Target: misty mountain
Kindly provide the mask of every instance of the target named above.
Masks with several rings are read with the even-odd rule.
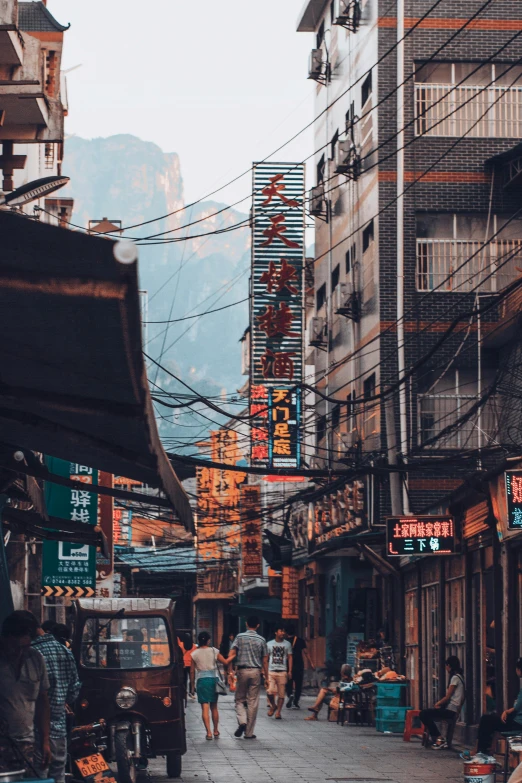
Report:
[[[245,382],[240,373],[240,338],[249,321],[247,302],[201,317],[165,324],[153,322],[181,319],[236,302],[247,298],[250,256],[250,232],[248,228],[226,230],[247,220],[247,215],[213,201],[203,202],[184,210],[183,182],[180,161],[177,153],[165,153],[156,145],[126,134],[89,140],[73,137],[67,139],[63,171],[72,181],[61,193],[75,199],[73,223],[87,227],[89,220],[121,220],[127,237],[148,239],[148,245],[141,244],[139,260],[140,287],[147,291],[146,339],[145,351],[176,375],[201,392],[215,396],[234,392]],[[187,415],[177,419],[175,434],[170,424],[161,421],[162,435],[195,436],[206,424],[201,417]],[[149,378],[165,390],[188,392],[178,381],[153,367],[149,368]],[[164,416],[172,416],[172,411],[161,408]],[[204,236],[209,232],[224,231],[219,235]]]

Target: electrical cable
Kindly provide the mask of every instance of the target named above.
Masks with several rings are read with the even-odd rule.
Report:
[[[400,42],[405,41],[444,0],[437,0],[434,4],[410,27],[400,41],[396,41],[373,65],[342,92],[312,120],[295,134],[260,162],[266,162],[291,143],[303,133],[311,127],[342,98],[370,74],[373,69],[379,65],[396,50]],[[195,201],[178,209],[152,219],[124,227],[121,231],[126,231],[166,219],[174,215],[191,208],[208,199],[216,193],[232,184],[252,171],[252,167],[250,167],[224,185]],[[475,19],[491,4],[492,0],[485,0],[482,6],[441,46],[437,53],[454,40]],[[397,91],[397,86],[382,101],[392,96]],[[244,199],[224,208],[229,209],[249,197],[247,195]],[[81,230],[86,230],[83,227],[70,223],[68,224]],[[180,230],[192,224],[185,224],[184,225],[173,230]],[[220,213],[218,212],[205,218],[211,217]],[[157,233],[153,238],[162,235]],[[103,234],[107,237],[111,235]]]
[[[348,93],[359,83],[369,75],[373,69],[382,63],[396,49],[400,42],[404,41],[436,8],[442,0],[437,0],[431,8],[411,26],[400,41],[396,41],[376,62],[373,66],[356,79],[350,86],[343,91],[306,126],[297,134],[261,162],[265,162],[298,137],[303,132],[311,127],[343,97]],[[473,14],[465,20],[464,24],[453,33],[425,62],[429,62],[435,57],[459,35],[491,4],[493,0],[485,0],[481,7]],[[371,109],[372,112],[397,92],[399,85],[397,85]],[[249,195],[217,212],[213,216],[217,215],[226,210],[235,207],[251,195]],[[415,77],[413,72],[402,82],[401,86],[406,84]],[[154,235],[155,238],[180,229],[177,228]],[[315,155],[318,151],[314,153],[303,160],[299,165]],[[319,150],[323,149],[328,145],[324,145]],[[189,223],[184,226],[194,225]],[[138,226],[130,226],[134,228]]]
[[[175,319],[160,321],[144,321],[143,323],[144,325],[155,324],[167,324],[176,323],[200,317],[227,309],[242,303],[249,301],[250,297],[249,296],[238,301],[214,309],[208,310],[198,314],[190,315]]]

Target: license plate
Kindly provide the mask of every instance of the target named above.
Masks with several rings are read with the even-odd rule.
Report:
[[[74,760],[79,770],[81,775],[85,778],[110,769],[104,758],[101,754],[94,754],[87,757]]]

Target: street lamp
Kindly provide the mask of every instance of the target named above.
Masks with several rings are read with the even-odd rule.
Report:
[[[52,192],[64,186],[69,182],[70,178],[65,176],[49,176],[28,183],[11,192],[5,193],[0,193],[0,206],[6,206],[10,207],[23,205],[47,195]]]

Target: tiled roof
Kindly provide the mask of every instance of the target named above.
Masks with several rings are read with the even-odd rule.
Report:
[[[68,29],[68,26],[61,25],[57,22],[41,0],[34,2],[18,2],[18,26],[20,30],[31,32],[62,32]]]

